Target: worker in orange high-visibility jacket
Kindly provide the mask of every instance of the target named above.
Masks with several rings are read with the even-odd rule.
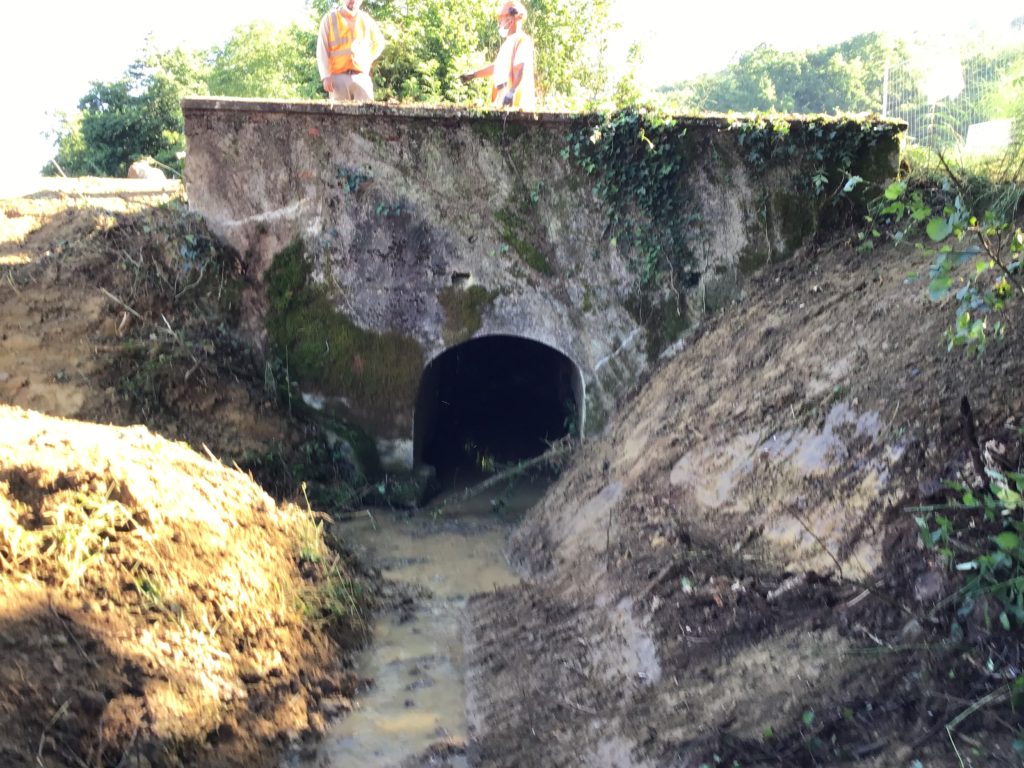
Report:
[[[375,21],[365,12],[361,10],[362,0],[341,0],[340,4],[331,9],[322,19],[317,44],[317,64],[323,88],[334,101],[370,101],[374,98],[370,69],[385,47],[384,37]]]
[[[504,0],[498,4],[496,12],[499,28],[499,33],[504,40],[493,63],[481,69],[463,74],[461,78],[465,83],[477,78],[492,77],[491,105],[499,107],[511,107],[533,112],[536,108],[535,65],[535,51],[533,39],[522,29],[528,14],[524,5],[518,0]]]

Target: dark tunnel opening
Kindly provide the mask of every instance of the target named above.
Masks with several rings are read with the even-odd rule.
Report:
[[[578,436],[581,428],[583,385],[579,368],[562,353],[541,343],[513,336],[490,336],[471,340],[446,351],[428,365],[421,380],[415,413],[414,444],[416,463],[434,466],[441,490],[474,482],[497,470],[543,453],[551,442],[571,433]]]

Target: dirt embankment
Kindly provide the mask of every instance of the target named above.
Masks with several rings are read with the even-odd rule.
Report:
[[[306,438],[278,407],[271,378],[232,329],[240,271],[183,206],[178,185],[80,179],[0,206],[0,659],[0,766],[270,766],[322,735],[326,719],[344,713],[359,681],[344,666],[361,629],[369,587],[325,539],[319,514],[307,507],[275,502],[236,462],[262,470],[285,485],[293,478],[290,453]]]
[[[1020,470],[1024,418],[1024,311],[1019,302],[1007,318],[1007,338],[976,359],[946,351],[942,331],[953,320],[953,306],[926,299],[928,256],[914,250],[861,253],[838,241],[763,272],[753,281],[744,300],[712,320],[638,390],[603,438],[589,444],[521,527],[512,544],[512,557],[533,578],[529,584],[474,600],[469,633],[470,712],[480,764],[491,766],[758,766],[763,765],[1020,766],[1020,713],[1011,705],[1013,679],[1021,674],[1021,633],[998,627],[996,607],[964,606],[957,593],[965,578],[920,544],[912,506],[947,503],[943,479],[977,482],[960,409],[964,396],[973,409],[980,452],[988,470]],[[960,559],[992,542],[975,510],[979,528]],[[971,526],[962,511],[957,527]]]
[[[482,766],[914,766],[1019,766],[1020,715],[1007,688],[1024,655],[1019,632],[1002,632],[986,603],[965,608],[957,593],[964,578],[919,544],[912,507],[949,502],[942,480],[975,477],[969,447],[989,469],[1020,469],[1024,371],[1022,307],[1007,316],[1008,337],[972,362],[946,352],[941,336],[953,309],[925,299],[927,258],[912,251],[859,253],[840,241],[767,269],[751,283],[746,299],[711,321],[637,391],[602,438],[587,444],[516,535],[510,552],[530,583],[473,599],[467,637],[471,764]],[[276,406],[273,369],[256,362],[230,328],[242,273],[168,190],[114,188],[97,183],[3,203],[0,227],[0,521],[0,652],[0,763],[7,765],[273,765],[288,744],[317,736],[323,717],[341,712],[356,681],[329,660],[339,657],[321,621],[349,610],[357,588],[350,568],[322,543],[314,514],[274,502],[231,463],[261,470],[264,486],[294,484],[299,472],[291,458],[307,439]],[[978,440],[966,441],[961,399],[972,405]],[[327,455],[327,474],[345,472],[344,464]]]

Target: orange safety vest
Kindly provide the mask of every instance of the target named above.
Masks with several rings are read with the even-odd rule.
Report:
[[[357,14],[353,24],[338,10],[330,15],[327,27],[327,34],[326,47],[331,75],[343,74],[353,70],[363,71],[353,65],[353,43],[358,39],[370,38],[371,44],[376,44],[374,32],[367,23],[362,13]]]

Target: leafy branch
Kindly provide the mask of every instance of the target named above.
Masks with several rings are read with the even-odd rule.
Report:
[[[955,323],[945,332],[948,349],[963,345],[981,355],[990,338],[1003,338],[1006,324],[994,317],[1004,311],[1011,299],[1024,300],[1024,230],[1012,222],[1012,218],[989,208],[978,214],[972,212],[965,185],[943,160],[947,174],[938,190],[912,189],[906,180],[898,180],[888,185],[873,206],[873,214],[867,217],[870,229],[859,234],[862,248],[872,248],[884,229],[896,244],[904,242],[923,227],[925,235],[935,248],[929,271],[928,295],[932,301],[939,302],[953,294],[957,303]]]

